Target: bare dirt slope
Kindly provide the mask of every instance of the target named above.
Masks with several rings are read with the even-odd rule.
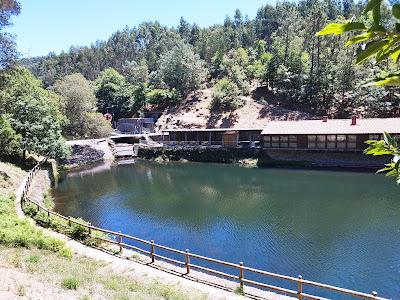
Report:
[[[210,113],[209,107],[212,97],[212,89],[203,89],[193,96],[182,102],[179,106],[166,109],[156,123],[156,128],[159,130],[169,128],[233,128],[263,128],[271,120],[294,120],[312,118],[309,114],[298,111],[293,111],[279,107],[279,106],[258,101],[251,96],[243,97],[246,105],[232,112],[224,112]]]

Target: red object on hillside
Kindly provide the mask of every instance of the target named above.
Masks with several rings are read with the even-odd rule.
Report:
[[[107,113],[105,114],[104,115],[105,119],[111,123],[112,121],[112,115],[108,113]]]

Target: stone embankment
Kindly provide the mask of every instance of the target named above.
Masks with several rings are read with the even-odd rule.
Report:
[[[98,162],[106,160],[110,160],[115,159],[111,150],[107,139],[95,139],[93,140],[80,140],[68,141],[67,144],[71,146],[72,152],[70,156],[66,158],[59,161],[60,164],[69,168],[77,167],[78,166]]]
[[[184,160],[198,162],[207,162],[230,163],[236,163],[250,158],[257,159],[259,155],[259,150],[250,148],[198,148],[178,147],[170,148],[166,147],[150,148],[141,147],[138,152],[138,157],[163,161],[175,161]]]

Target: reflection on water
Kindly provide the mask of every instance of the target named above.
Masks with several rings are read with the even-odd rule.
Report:
[[[246,265],[284,274],[296,276],[301,273],[304,278],[368,292],[375,289],[383,296],[400,299],[400,188],[388,179],[374,174],[300,170],[264,169],[250,169],[229,165],[186,163],[159,164],[141,161],[131,165],[115,165],[79,176],[64,177],[54,191],[57,212],[83,218],[101,227],[124,232],[146,239],[154,239],[158,242],[179,249],[189,248],[193,252],[233,262],[243,261]]]

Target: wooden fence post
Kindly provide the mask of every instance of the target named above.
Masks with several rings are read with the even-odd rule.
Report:
[[[151,240],[151,254],[150,252],[151,262],[154,263],[155,261],[155,251],[154,240]]]
[[[302,277],[300,274],[298,277],[298,292],[297,290],[298,298],[300,300],[302,300],[303,285],[302,281]]]
[[[243,289],[244,283],[243,284],[244,275],[243,262],[241,262],[239,263],[240,267],[240,273],[239,278],[240,284],[240,288]]]
[[[69,215],[68,220],[68,226],[71,227],[71,218]]]
[[[122,240],[121,231],[118,231],[119,235],[118,236],[119,250],[120,253],[122,253]]]
[[[90,236],[91,234],[91,223],[88,223],[88,230]]]
[[[189,274],[190,270],[190,262],[189,249],[186,249],[185,252],[186,252],[185,256],[186,268],[186,274]]]

